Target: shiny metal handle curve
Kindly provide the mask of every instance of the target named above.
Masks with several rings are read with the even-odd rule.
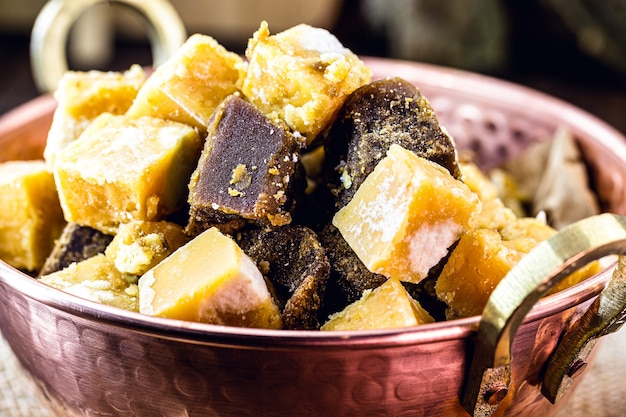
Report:
[[[511,376],[512,344],[518,328],[527,314],[541,297],[568,275],[590,262],[608,255],[620,255],[615,271],[610,282],[583,316],[587,316],[567,338],[561,341],[554,357],[552,373],[547,373],[544,382],[544,395],[551,390],[554,394],[553,402],[557,400],[569,386],[567,374],[575,370],[577,361],[587,357],[597,337],[617,329],[623,323],[625,302],[626,261],[621,255],[626,255],[626,217],[613,214],[602,214],[584,219],[565,228],[552,237],[542,242],[528,254],[511,270],[494,290],[486,305],[477,331],[474,351],[461,396],[461,404],[473,417],[487,417],[493,414],[510,390]]]
[[[574,378],[587,366],[587,358],[600,337],[614,332],[620,329],[626,321],[626,256],[620,256],[612,278],[607,285],[581,317],[572,324],[564,333],[548,364],[542,386],[542,394],[554,404],[561,399],[571,385]]]
[[[69,31],[83,12],[99,3],[118,3],[127,5],[138,11],[149,23],[150,31],[148,35],[151,43],[154,67],[158,65],[174,54],[187,38],[187,33],[182,20],[172,5],[166,0],[49,0],[44,6],[37,17],[31,34],[30,53],[31,64],[34,80],[38,89],[42,92],[49,93],[56,89],[58,81],[68,69],[66,53],[66,47]]]

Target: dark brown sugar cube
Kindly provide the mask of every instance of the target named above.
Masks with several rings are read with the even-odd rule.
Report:
[[[187,230],[193,236],[213,225],[230,234],[249,223],[271,226],[290,224],[295,194],[302,187],[301,180],[300,143],[285,127],[270,120],[255,107],[237,95],[231,95],[222,102],[209,121],[207,139],[196,170],[192,176],[189,186],[190,217]]]
[[[348,244],[334,225],[328,224],[319,232],[318,236],[327,256],[331,266],[331,270],[328,282],[324,309],[328,314],[337,312],[361,298],[365,290],[377,288],[387,280],[385,276],[369,271]]]
[[[284,328],[305,330],[320,329],[320,319],[326,320],[319,315],[323,300],[330,269],[328,260],[316,234],[309,228],[297,225],[290,225],[273,229],[258,229],[243,231],[235,234],[235,240],[248,256],[253,259],[274,290],[274,295],[280,307]]]
[[[63,269],[72,263],[82,261],[103,252],[113,239],[112,235],[106,234],[88,226],[82,226],[76,223],[70,222],[65,227],[60,237],[56,242],[52,251],[46,260],[39,274],[41,276],[49,274]]]
[[[338,198],[337,204],[338,208],[345,206],[365,179],[369,175],[380,160],[385,157],[391,145],[396,144],[444,167],[456,178],[460,178],[460,170],[458,166],[454,143],[447,133],[441,129],[434,111],[429,102],[414,85],[401,78],[389,78],[372,82],[357,89],[348,97],[330,131],[325,145],[326,157],[326,171],[330,176],[328,182],[331,189]]]

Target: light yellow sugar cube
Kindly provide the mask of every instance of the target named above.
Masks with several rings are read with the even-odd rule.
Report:
[[[447,170],[428,160],[417,156],[398,145],[392,145],[388,153],[365,180],[350,202],[335,214],[332,222],[356,254],[370,271],[404,281],[417,283],[427,276],[429,270],[447,254],[450,247],[470,225],[471,217],[480,210],[480,203],[476,195],[462,182],[453,178]]]
[[[368,330],[405,327],[434,322],[433,318],[424,310],[418,302],[411,297],[399,281],[395,279],[390,279],[374,290],[366,290],[361,299],[347,306],[344,310],[332,315],[326,323],[322,326],[320,330]]]
[[[77,71],[67,71],[60,80],[54,95],[58,102],[58,107],[68,115],[77,118],[83,117],[92,119],[104,112],[116,114],[123,114],[131,105],[138,91],[147,78],[145,72],[140,65],[133,65],[126,71],[122,72],[110,71],[106,72],[93,70],[85,72]]]
[[[267,23],[263,22],[248,44],[246,53],[249,63],[246,74],[241,83],[241,90],[251,102],[272,118],[277,117],[285,121],[291,129],[298,132],[307,138],[307,143],[311,143],[332,121],[348,95],[357,88],[369,82],[371,77],[371,72],[357,56],[339,42],[336,37],[326,30],[302,24],[293,27],[275,35],[270,35]]]
[[[228,51],[209,35],[194,34],[182,45],[174,56],[157,68],[142,87],[127,114],[129,117],[152,116],[188,124],[202,131],[206,130],[208,120],[221,101],[238,90],[237,83],[243,71],[243,60],[239,55]]]
[[[156,265],[189,240],[182,226],[166,221],[153,222],[139,221],[133,221],[120,225],[116,234],[112,241],[105,250],[105,255],[116,267],[122,273],[140,276]]]
[[[57,153],[68,144],[77,139],[87,126],[99,115],[105,112],[115,114],[124,114],[131,105],[138,91],[146,78],[144,70],[138,65],[133,65],[130,69],[124,72],[82,71],[68,71],[63,76],[54,95],[58,103],[49,132],[44,153],[44,159],[52,166]]]
[[[530,252],[538,243],[553,236],[557,231],[543,220],[531,217],[522,217],[509,222],[500,232],[505,244],[513,247],[517,250],[526,253]],[[602,268],[600,261],[594,261],[582,267],[565,278],[551,290],[548,294],[552,294],[565,289],[582,281],[600,272]]]
[[[107,259],[105,255],[99,254],[85,260],[73,263],[61,270],[41,277],[41,281],[51,286],[66,292],[88,300],[132,311],[138,312],[138,296],[137,277],[125,275],[118,271],[112,262]]]
[[[452,252],[437,281],[435,288],[438,297],[448,305],[446,315],[448,319],[458,318],[481,314],[489,296],[495,287],[515,264],[524,256],[524,252],[517,250],[515,241],[505,244],[497,231],[490,229],[476,229],[463,235],[455,248]]]
[[[556,229],[547,224],[545,220],[531,217],[523,217],[521,218],[516,218],[506,224],[507,225],[500,230],[500,232],[504,240],[511,240],[523,238],[531,238],[538,242],[548,239],[557,233]]]
[[[475,227],[480,228],[484,228],[501,229],[517,219],[516,213],[505,205],[499,196],[497,187],[492,182],[480,169],[476,164],[469,162],[461,162],[460,166],[462,174],[462,181],[469,187],[471,191],[477,194],[482,204],[482,210],[474,218],[473,222]]]
[[[54,169],[54,173],[61,203],[66,220],[97,229],[105,233],[114,234],[120,224],[134,220],[157,221],[181,208],[185,203],[187,196],[187,184],[196,164],[203,144],[196,130],[184,124],[148,117],[130,119],[105,113],[98,117],[85,131],[78,140],[74,141],[58,154]]]
[[[184,320],[242,327],[281,328],[281,317],[261,273],[253,262],[231,238],[214,228],[210,228],[179,249],[139,279],[140,303],[140,312],[146,314]]]
[[[41,268],[46,258],[54,246],[55,239],[59,237],[65,224],[52,174],[43,161],[9,161],[0,164],[0,233],[0,259],[17,268],[29,271],[35,271]]]

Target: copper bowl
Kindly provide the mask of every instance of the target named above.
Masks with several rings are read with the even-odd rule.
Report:
[[[150,317],[92,303],[47,286],[0,261],[0,328],[23,368],[55,415],[62,416],[409,416],[468,416],[461,403],[470,366],[481,316],[398,330],[345,332],[280,331],[233,328]],[[626,139],[617,131],[591,115],[571,105],[527,88],[484,76],[422,64],[371,58],[366,60],[376,76],[401,76],[417,85],[433,105],[441,122],[455,138],[459,148],[472,148],[484,166],[493,165],[515,155],[535,141],[550,138],[557,128],[565,127],[579,140],[604,211],[626,215]],[[553,404],[540,392],[545,366],[569,323],[589,307],[611,278],[612,267],[580,284],[536,303],[519,328],[513,342],[510,391],[495,414],[555,416],[567,398]],[[40,158],[55,103],[51,96],[42,96],[0,118],[0,160]],[[626,251],[622,244],[615,252]]]

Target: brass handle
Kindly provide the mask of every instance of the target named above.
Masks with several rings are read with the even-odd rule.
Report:
[[[610,214],[602,214],[584,219],[565,228],[554,236],[540,244],[520,261],[506,276],[494,290],[483,312],[477,332],[474,352],[461,396],[461,404],[473,417],[487,417],[493,414],[510,389],[511,377],[512,343],[518,328],[526,315],[537,301],[564,278],[589,262],[611,254],[626,255],[626,217]],[[611,281],[583,316],[557,348],[551,365],[553,369],[546,374],[544,393],[555,401],[563,394],[569,385],[570,372],[574,371],[579,360],[584,360],[598,337],[616,329],[622,324],[624,316],[625,273],[626,261],[621,255]]]
[[[614,332],[620,329],[626,319],[626,256],[620,256],[611,280],[581,317],[568,329],[564,333],[548,364],[542,386],[542,394],[554,404],[565,394],[573,379],[587,364],[586,360],[600,337]]]
[[[147,20],[151,29],[149,36],[152,48],[153,64],[157,66],[175,53],[188,37],[184,24],[174,8],[167,0],[49,0],[41,10],[34,24],[31,36],[30,52],[32,72],[37,88],[42,92],[52,92],[56,89],[58,81],[68,69],[65,49],[69,32],[72,26],[83,12],[98,3],[109,3],[114,2],[128,5],[140,12]]]

